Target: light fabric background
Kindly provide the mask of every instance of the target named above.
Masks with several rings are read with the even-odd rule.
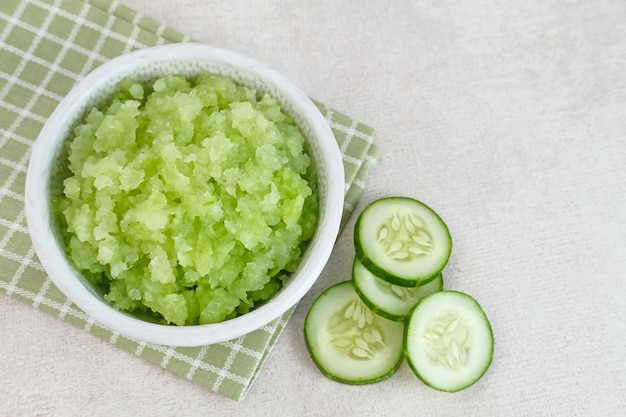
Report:
[[[494,363],[484,378],[468,390],[455,394],[439,393],[420,384],[405,364],[393,378],[375,385],[356,387],[341,385],[323,378],[308,357],[302,336],[303,317],[316,295],[333,283],[349,278],[353,248],[351,236],[355,215],[338,240],[333,257],[315,287],[300,304],[245,399],[239,403],[206,390],[7,296],[0,297],[0,415],[260,415],[268,412],[272,415],[587,416],[626,416],[626,52],[626,4],[622,0],[458,2],[420,1],[264,1],[122,0],[126,4],[198,40],[246,53],[274,65],[316,99],[375,128],[382,158],[372,171],[357,211],[378,197],[407,194],[428,203],[448,222],[455,244],[451,261],[445,271],[446,287],[469,292],[479,300],[492,321],[496,341]]]

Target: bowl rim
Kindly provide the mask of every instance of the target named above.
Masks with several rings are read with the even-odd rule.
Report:
[[[25,214],[33,245],[40,262],[52,281],[65,296],[96,322],[124,336],[142,341],[177,347],[201,346],[231,340],[266,326],[296,305],[315,283],[329,259],[339,232],[344,200],[344,169],[340,150],[328,122],[317,107],[305,93],[283,75],[266,64],[231,50],[202,43],[188,42],[144,48],[114,58],[101,65],[80,80],[62,100],[47,120],[34,143],[27,171],[25,191]],[[108,80],[143,65],[164,59],[168,61],[180,59],[207,62],[215,60],[252,71],[283,94],[291,105],[311,124],[313,136],[319,139],[322,161],[327,173],[327,197],[324,206],[319,208],[323,213],[313,239],[319,243],[307,249],[308,255],[298,269],[298,285],[287,285],[270,300],[257,309],[238,317],[218,323],[187,326],[176,326],[151,323],[117,310],[81,283],[77,273],[68,260],[51,227],[52,212],[48,190],[49,177],[59,144],[68,136],[60,133],[60,127],[74,116],[81,103]]]

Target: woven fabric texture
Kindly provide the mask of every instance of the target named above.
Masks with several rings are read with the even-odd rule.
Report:
[[[129,339],[100,325],[70,302],[52,283],[38,261],[29,238],[24,211],[24,186],[31,145],[54,108],[75,83],[99,65],[114,57],[137,49],[166,43],[190,41],[187,37],[114,1],[108,0],[19,1],[10,0],[0,3],[0,144],[0,272],[0,290],[45,312],[55,316],[171,372],[233,399],[242,400],[292,314],[293,309],[259,330],[228,342],[194,348],[176,348]],[[344,225],[363,189],[370,168],[378,156],[378,149],[373,143],[374,133],[371,128],[317,102],[334,133],[343,155],[345,179]]]

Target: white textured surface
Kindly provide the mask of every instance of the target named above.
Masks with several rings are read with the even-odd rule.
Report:
[[[318,100],[376,128],[383,158],[373,171],[357,211],[377,197],[406,194],[430,204],[447,222],[455,242],[451,262],[445,271],[446,287],[469,292],[479,301],[491,319],[496,340],[494,363],[484,378],[474,387],[456,394],[438,393],[420,383],[405,365],[388,381],[364,387],[345,386],[325,379],[309,360],[302,336],[303,318],[314,297],[330,284],[349,278],[353,247],[351,239],[354,216],[339,239],[327,270],[297,310],[245,400],[238,404],[174,376],[61,321],[3,295],[0,301],[0,416],[77,415],[280,415],[343,416],[348,415],[507,416],[626,416],[626,88],[626,3],[621,0],[580,1],[534,0],[512,2],[366,1],[286,1],[125,0],[121,1],[201,41],[237,50],[273,65]]]

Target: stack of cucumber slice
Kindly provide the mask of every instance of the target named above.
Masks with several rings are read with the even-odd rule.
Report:
[[[491,364],[493,353],[493,336],[489,320],[476,300],[467,294],[443,289],[442,271],[450,258],[452,242],[447,226],[433,210],[417,200],[406,197],[389,197],[374,201],[363,210],[356,222],[354,236],[356,254],[353,265],[352,279],[335,284],[322,293],[312,305],[305,320],[304,330],[306,344],[314,362],[324,375],[339,382],[350,384],[367,384],[383,380],[394,374],[405,358],[416,376],[430,387],[443,391],[454,392],[467,388],[479,380]]]

